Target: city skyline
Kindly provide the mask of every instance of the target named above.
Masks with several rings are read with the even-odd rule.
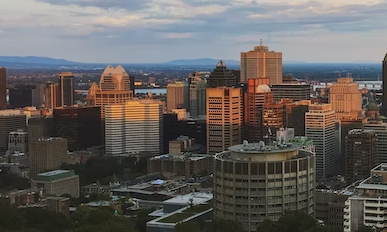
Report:
[[[381,1],[366,2],[361,0],[323,1],[296,0],[290,1],[253,1],[241,0],[230,2],[221,1],[163,0],[128,1],[116,0],[107,2],[98,0],[83,1],[77,0],[56,1],[48,0],[21,0],[4,2],[0,11],[0,41],[3,45],[0,49],[1,55],[14,56],[41,56],[66,59],[79,62],[142,63],[157,63],[181,58],[190,59],[209,57],[216,59],[227,59],[238,60],[241,51],[246,51],[259,44],[259,39],[263,39],[264,44],[274,50],[283,52],[285,61],[331,62],[381,61],[387,49],[383,40],[374,39],[386,37],[387,33],[381,30],[387,17],[383,11],[387,6],[387,2]]]

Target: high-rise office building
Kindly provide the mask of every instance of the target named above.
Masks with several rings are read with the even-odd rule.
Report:
[[[32,106],[36,107],[40,107],[44,104],[45,96],[44,98],[45,90],[45,84],[37,84],[33,90],[32,91]]]
[[[60,105],[58,106],[71,106],[75,103],[74,98],[74,92],[75,94],[74,85],[74,77],[72,73],[70,72],[63,72],[60,74],[59,87]]]
[[[262,111],[263,119],[262,117],[264,132],[263,130],[263,135],[268,136],[269,136],[279,129],[286,126],[286,105],[291,103],[294,102],[290,99],[282,99],[282,100],[278,102],[266,103],[263,106],[263,113]]]
[[[159,155],[163,153],[163,104],[161,101],[150,99],[144,99],[142,100],[132,100],[128,101],[124,104],[118,104],[106,106],[105,131],[105,138],[106,154],[111,155],[119,155],[140,152],[148,152],[153,155]]]
[[[70,151],[74,151],[88,148],[101,145],[102,144],[101,119],[101,106],[89,106],[85,107],[79,106],[69,106],[67,107],[61,107],[54,109],[53,114],[54,126],[54,130],[55,136],[67,139],[68,144],[68,148]]]
[[[273,95],[274,101],[279,101],[282,99],[287,98],[291,99],[295,101],[310,100],[311,98],[312,90],[312,86],[309,84],[288,83],[286,83],[288,84],[283,83],[285,84],[276,84],[271,86],[271,88]]]
[[[42,105],[43,101],[44,89],[43,89],[41,84],[35,85],[26,85],[22,84],[20,85],[16,85],[9,88],[9,102],[12,108],[22,108],[30,106],[39,107]]]
[[[257,142],[261,141],[265,133],[263,125],[263,105],[267,103],[273,103],[273,94],[269,86],[269,78],[257,78],[255,79],[248,79],[247,84],[247,92],[245,93],[244,104],[244,132],[243,139],[253,142]]]
[[[333,109],[336,113],[336,118],[341,118],[345,116],[349,116],[352,110],[358,112],[362,110],[362,94],[359,88],[359,83],[353,82],[353,78],[346,77],[348,78],[338,78],[336,83],[334,83],[330,88],[330,102],[332,105]]]
[[[6,68],[0,68],[0,110],[3,110],[7,109],[7,77]]]
[[[335,111],[333,111],[331,104],[313,104],[309,106],[309,112],[306,113],[305,126],[305,136],[313,141],[316,151],[316,173],[317,179],[324,179],[333,175],[336,173],[336,163],[339,157],[338,154],[338,142],[339,138],[338,134],[338,130],[336,130],[335,117]]]
[[[190,110],[189,110],[191,118],[196,118],[200,116],[205,116],[206,114],[206,94],[207,82],[204,76],[208,73],[202,72],[196,72],[189,76],[190,82],[189,88],[190,104]]]
[[[19,129],[25,130],[27,129],[26,120],[26,115],[24,115],[23,111],[19,110],[4,110],[0,111],[0,152],[5,151],[8,149],[8,143],[9,133],[15,131]]]
[[[366,124],[364,124],[363,129],[366,130],[372,130],[376,132],[377,138],[376,152],[377,154],[377,161],[376,161],[378,164],[383,163],[387,163],[387,123],[383,123],[382,121],[371,121]]]
[[[242,101],[241,90],[240,88],[226,87],[220,87],[216,88],[207,88],[207,153],[211,155],[224,151],[229,147],[241,143],[242,129]]]
[[[387,116],[387,54],[386,54],[382,62],[382,75],[383,95],[383,103],[381,113],[383,116]]]
[[[38,139],[52,137],[54,134],[53,118],[45,117],[35,117],[37,118],[32,118],[28,119],[28,130],[27,128],[28,136],[28,142],[37,141]]]
[[[214,183],[214,216],[220,218],[240,221],[247,231],[256,231],[257,226],[267,219],[277,221],[287,211],[300,211],[312,216],[315,210],[314,204],[315,192],[315,157],[313,153],[301,149],[300,146],[294,144],[290,145],[282,144],[249,143],[246,141],[242,144],[232,146],[223,152],[216,154],[215,158]]]
[[[103,71],[99,84],[93,83],[90,89],[87,97],[87,101],[88,105],[95,106],[101,106],[101,116],[104,120],[105,116],[105,106],[115,104],[123,104],[133,98],[133,93],[130,87],[130,81],[129,76],[125,70],[122,66],[118,66],[115,68],[110,65]]]
[[[46,83],[44,91],[44,103],[46,108],[49,109],[53,109],[57,107],[57,106],[61,104],[58,102],[60,97],[59,98],[58,85],[59,87],[58,83],[55,83],[50,82]]]
[[[237,87],[238,85],[237,77],[235,76],[235,72],[232,71],[228,69],[226,63],[221,60],[217,63],[217,64],[215,69],[211,73],[207,80],[207,88],[228,87]]]
[[[189,112],[189,87],[188,83],[180,82],[175,82],[177,83],[169,84],[167,86],[167,109],[168,111],[172,111],[174,109],[185,109]]]
[[[46,171],[58,169],[60,165],[66,162],[68,153],[67,146],[67,140],[62,138],[41,138],[36,141],[30,141],[29,146],[29,159],[30,177],[33,178],[38,174]]]
[[[285,126],[289,128],[294,128],[295,137],[296,136],[305,136],[305,115],[309,110],[309,106],[312,102],[309,100],[304,100],[302,101],[298,101],[288,104],[286,104],[286,120],[286,124]]]
[[[282,67],[282,53],[280,52],[269,51],[268,47],[260,45],[261,46],[255,46],[253,51],[245,52],[241,52],[241,82],[245,83],[250,78],[254,78],[269,77],[271,85],[282,84],[282,74],[283,76]]]
[[[356,181],[365,179],[369,177],[369,173],[372,168],[377,165],[376,158],[377,137],[375,131],[358,129],[350,130],[346,138],[345,145],[346,143],[345,164],[345,179],[348,183],[352,183]]]

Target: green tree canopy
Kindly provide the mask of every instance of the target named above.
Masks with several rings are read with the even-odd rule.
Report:
[[[175,226],[175,232],[201,232],[200,228],[198,224],[193,222],[182,222],[184,223],[180,223]]]
[[[243,226],[239,221],[233,220],[229,220],[218,218],[214,218],[210,224],[209,224],[205,230],[205,232],[246,232],[246,231]]]

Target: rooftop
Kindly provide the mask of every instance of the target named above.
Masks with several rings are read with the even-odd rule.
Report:
[[[289,143],[282,144],[274,143],[270,144],[266,144],[262,141],[257,143],[249,143],[246,141],[244,141],[244,144],[235,145],[230,147],[229,149],[231,152],[244,153],[248,154],[249,153],[259,154],[260,153],[275,153],[288,151],[299,150],[300,146],[295,144]]]
[[[23,111],[21,110],[0,110],[0,116],[25,116]]]
[[[75,176],[75,172],[72,170],[56,170],[48,172],[38,174],[35,180],[40,181],[54,181],[70,177]]]
[[[212,157],[211,156],[204,154],[197,154],[185,153],[187,154],[178,155],[174,155],[168,154],[152,157],[151,160],[163,160],[180,161],[196,161],[210,157]]]
[[[189,204],[191,199],[193,204],[196,205],[202,204],[209,201],[213,199],[213,194],[208,192],[194,192],[192,193],[175,197],[164,201],[164,203],[177,204],[183,204],[187,205]]]

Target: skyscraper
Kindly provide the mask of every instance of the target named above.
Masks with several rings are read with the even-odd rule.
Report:
[[[311,98],[312,88],[310,84],[289,83],[282,83],[284,84],[279,84],[271,85],[271,90],[273,94],[274,101],[279,101],[284,98],[288,98],[293,100],[295,101],[310,100]]]
[[[332,105],[333,109],[336,113],[336,118],[341,118],[345,116],[349,116],[352,111],[358,112],[362,110],[362,94],[359,88],[359,83],[353,82],[353,78],[348,77],[346,78],[338,78],[336,83],[334,83],[330,88],[330,102]]]
[[[101,119],[101,106],[90,106],[86,107],[78,106],[70,106],[66,107],[59,107],[53,110],[54,130],[55,136],[67,139],[68,144],[68,148],[70,151],[74,151],[88,148],[101,145],[102,144]]]
[[[16,108],[21,108],[29,106],[32,106],[32,91],[37,87],[34,85],[27,85],[21,84],[23,85],[16,85],[9,88],[9,102],[11,107],[15,109]]]
[[[375,131],[369,130],[356,129],[349,132],[346,138],[345,145],[346,143],[345,164],[345,179],[348,183],[352,183],[356,181],[366,179],[369,175],[370,170],[378,164],[376,155],[377,145],[377,137]]]
[[[0,152],[6,151],[8,148],[8,141],[9,133],[15,131],[19,129],[26,130],[26,115],[24,115],[23,111],[19,110],[4,110],[0,111]]]
[[[237,87],[238,85],[237,77],[235,76],[235,72],[228,69],[226,63],[221,60],[217,63],[217,64],[215,69],[211,73],[208,79],[207,80],[207,88],[228,87]]]
[[[44,91],[44,103],[46,108],[48,109],[52,109],[56,108],[59,104],[58,99],[59,101],[58,90],[58,83],[47,82]]]
[[[93,83],[89,91],[87,98],[87,104],[94,106],[101,106],[101,117],[104,118],[105,106],[113,104],[122,104],[129,100],[133,98],[133,93],[130,87],[130,83],[129,76],[126,72],[124,68],[120,65],[115,68],[109,64],[106,68],[102,74],[99,84]]]
[[[263,105],[266,103],[273,103],[273,94],[270,89],[269,84],[269,78],[259,78],[251,79],[249,78],[247,82],[247,91],[245,95],[244,110],[244,139],[251,142],[258,142],[262,140],[264,133],[266,134],[263,130]]]
[[[106,154],[111,155],[118,155],[127,154],[133,152],[148,152],[153,155],[159,155],[163,153],[163,113],[164,103],[158,100],[148,99],[142,100],[132,100],[128,101],[124,104],[118,104],[110,105],[105,107],[106,124],[105,129],[105,140]]]
[[[190,82],[190,86],[189,84],[190,90],[189,89],[190,95],[190,114],[192,118],[195,118],[199,116],[203,116],[206,115],[206,91],[207,85],[205,77],[206,73],[202,72],[196,72],[189,76]]]
[[[74,103],[74,77],[72,73],[70,72],[62,72],[60,75],[59,85],[60,95],[59,93],[60,99],[60,105],[58,106],[72,106]]]
[[[181,108],[185,109],[189,112],[189,87],[188,83],[180,82],[175,82],[177,83],[169,84],[167,86],[167,109],[168,111],[172,111],[173,109],[177,109]]]
[[[306,113],[305,126],[305,136],[313,141],[315,146],[316,154],[316,175],[317,179],[324,179],[335,174],[336,169],[336,165],[339,157],[338,144],[339,137],[336,129],[335,118],[335,111],[333,111],[331,104],[313,104],[309,106],[309,112]]]
[[[6,82],[7,78],[6,69],[4,68],[0,68],[0,110],[8,109],[7,108],[7,101],[6,97],[7,95],[6,91],[7,81]]]
[[[387,116],[387,54],[386,54],[383,60],[382,65],[382,72],[383,84],[382,82],[383,88],[383,101],[382,110],[381,114],[384,116]]]
[[[253,51],[245,52],[241,52],[241,82],[244,83],[250,78],[254,78],[269,77],[271,85],[282,84],[282,53],[280,52],[269,51],[269,48],[261,44],[260,46],[255,46]]]

